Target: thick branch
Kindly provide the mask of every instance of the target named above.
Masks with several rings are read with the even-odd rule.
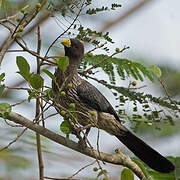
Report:
[[[9,119],[9,120],[22,125],[32,130],[57,143],[70,148],[81,153],[91,157],[94,158],[96,158],[105,162],[106,162],[114,164],[121,165],[125,167],[127,167],[133,171],[141,180],[145,180],[146,179],[143,173],[139,167],[128,157],[120,152],[119,152],[116,154],[109,154],[101,152],[99,152],[93,149],[87,147],[85,148],[81,148],[78,143],[75,143],[75,142],[65,138],[37,124],[36,124],[24,117],[19,114],[12,112],[6,118]]]

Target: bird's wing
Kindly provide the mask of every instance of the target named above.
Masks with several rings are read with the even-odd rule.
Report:
[[[101,93],[98,89],[88,82],[84,80],[83,79],[81,83],[77,88],[77,93],[79,97],[82,102],[87,104],[92,108],[98,111],[103,112],[109,113],[113,115],[119,121],[120,121],[118,116],[117,114],[110,103],[108,101]]]

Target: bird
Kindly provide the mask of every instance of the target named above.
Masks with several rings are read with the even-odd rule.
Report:
[[[70,104],[72,103],[75,105],[75,109],[77,113],[78,121],[82,126],[86,126],[90,123],[116,137],[122,143],[140,159],[151,168],[156,171],[163,173],[168,173],[173,172],[175,168],[173,164],[166,158],[159,153],[142,140],[129,130],[122,124],[120,119],[118,115],[113,107],[107,99],[97,88],[87,81],[78,75],[78,68],[80,64],[83,60],[84,54],[84,46],[82,42],[76,38],[72,39],[65,39],[61,41],[62,45],[64,46],[65,54],[69,59],[69,64],[64,73],[61,68],[57,67],[54,74],[56,78],[56,82],[52,81],[52,87],[54,99],[55,103],[61,106],[56,108],[59,113],[62,107],[68,109]],[[60,91],[65,91],[65,95],[61,95]],[[71,84],[71,88],[67,88],[68,84]]]

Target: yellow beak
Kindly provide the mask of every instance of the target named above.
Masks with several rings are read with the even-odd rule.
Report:
[[[67,47],[70,47],[71,45],[71,43],[70,39],[65,39],[61,41],[61,44]]]

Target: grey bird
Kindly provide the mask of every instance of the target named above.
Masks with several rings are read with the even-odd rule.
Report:
[[[95,126],[115,136],[130,150],[139,158],[151,168],[162,173],[168,173],[172,172],[175,168],[173,164],[159,153],[152,148],[122,125],[118,115],[112,106],[99,90],[87,81],[78,76],[78,67],[82,60],[84,55],[84,46],[79,40],[75,39],[66,39],[61,42],[64,46],[65,52],[65,56],[69,56],[69,65],[64,73],[62,72],[60,68],[57,68],[55,72],[56,80],[57,83],[52,82],[52,86],[54,97],[54,102],[59,105],[63,107],[68,109],[70,103],[74,103],[78,118],[78,122],[83,126],[85,126],[91,123],[95,124]],[[65,96],[61,96],[60,89],[66,92]],[[67,88],[68,83],[72,84],[72,88]],[[55,107],[60,113],[61,108]],[[96,113],[92,117],[92,111]]]

